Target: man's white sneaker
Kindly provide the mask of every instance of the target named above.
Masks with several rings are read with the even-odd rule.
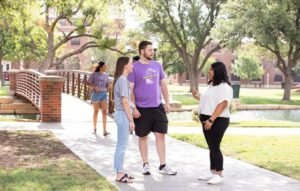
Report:
[[[150,175],[151,174],[150,171],[150,167],[148,163],[145,163],[143,166],[143,175]]]
[[[210,173],[205,174],[201,174],[198,178],[198,180],[201,180],[206,181],[212,178],[213,176],[213,174],[209,172]]]
[[[207,181],[208,184],[220,184],[224,182],[224,178],[221,176],[217,174],[214,174],[212,178]]]
[[[175,170],[170,168],[167,166],[166,166],[160,170],[159,169],[159,173],[169,175],[176,175],[177,174],[177,170],[176,172]]]

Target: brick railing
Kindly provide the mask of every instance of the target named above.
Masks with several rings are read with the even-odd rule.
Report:
[[[24,97],[28,100],[40,111],[41,115],[41,122],[61,122],[61,95],[62,89],[65,79],[61,77],[57,76],[47,76],[41,73],[37,72],[33,70],[14,70],[9,72],[10,86],[10,95],[16,95]]]

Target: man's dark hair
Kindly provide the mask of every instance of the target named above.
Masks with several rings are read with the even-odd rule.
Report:
[[[141,53],[141,50],[145,49],[148,45],[152,45],[152,42],[148,41],[141,41],[138,48],[139,48],[139,53]]]
[[[135,62],[139,60],[140,58],[140,56],[134,56],[133,58],[133,62]]]

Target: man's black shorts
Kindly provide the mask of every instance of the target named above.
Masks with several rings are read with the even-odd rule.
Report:
[[[166,134],[168,130],[168,121],[167,116],[162,103],[158,107],[144,108],[137,107],[138,111],[140,112],[141,116],[140,118],[136,118],[134,119],[135,125],[135,134],[140,137],[143,137],[147,135],[151,132],[155,132],[159,133]]]

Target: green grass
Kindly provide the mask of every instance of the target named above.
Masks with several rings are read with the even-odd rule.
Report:
[[[106,191],[117,190],[114,186],[109,183],[105,178],[101,176],[76,156],[49,132],[17,131],[0,131],[0,140],[2,140],[3,148],[0,152],[0,191],[30,191],[34,190],[39,191],[62,190],[71,191],[92,191],[101,190]]]
[[[184,105],[197,105],[198,103],[198,102],[194,97],[193,99],[192,95],[174,95],[172,96],[174,100],[179,101]]]
[[[8,190],[6,191],[12,190],[29,191],[34,190],[38,191],[55,190],[70,190],[74,191],[89,190],[116,190],[102,177],[101,177],[95,172],[90,169],[81,161],[75,161],[65,160],[58,164],[48,165],[43,167],[31,168],[18,168],[7,170],[0,169],[0,184],[3,191]]]
[[[286,136],[245,136],[229,135],[225,135],[222,142],[222,150],[223,154],[241,160],[251,163],[260,167],[268,169],[272,171],[280,173],[300,180],[300,135]],[[207,145],[203,136],[204,135],[182,135],[176,134],[171,136],[175,138],[192,144],[203,148],[207,148]]]
[[[230,123],[230,127],[265,127],[278,128],[282,127],[287,128],[299,127],[300,129],[300,124],[299,122],[283,121],[241,121],[239,122],[232,122]],[[193,127],[200,127],[200,123],[199,123],[195,121],[170,121],[169,124],[171,126],[176,126]]]
[[[8,94],[8,89],[10,89],[6,86],[1,87],[0,85],[0,96],[7,96]]]
[[[245,88],[241,88],[240,91],[240,103],[243,104],[266,104],[287,105],[300,105],[300,92],[296,92],[295,90],[292,90],[291,95],[291,100],[293,101],[282,101],[283,93],[283,89],[263,89]],[[183,105],[193,105],[198,104],[198,101],[192,97],[192,95],[187,91],[189,90],[187,86],[180,86],[178,87],[174,86],[170,86],[170,92],[174,95],[172,95],[174,100],[181,101]],[[203,87],[200,87],[200,92],[203,91]]]
[[[283,89],[250,89],[242,88],[240,91],[240,100],[241,104],[268,104],[287,105],[300,105],[300,93],[293,90],[292,89],[291,96],[291,100],[293,101],[282,101],[283,93]]]

